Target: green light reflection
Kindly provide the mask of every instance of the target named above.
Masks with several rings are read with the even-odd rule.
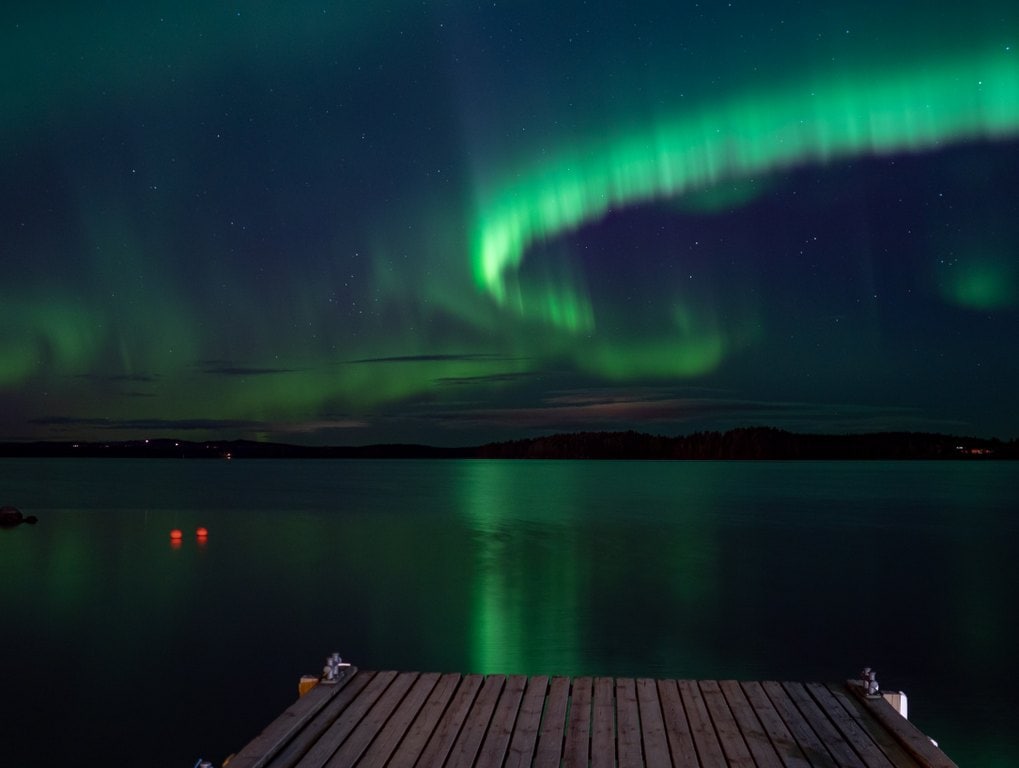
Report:
[[[535,499],[532,507],[526,490],[520,487],[521,474],[510,462],[479,461],[467,463],[460,486],[461,514],[469,521],[476,547],[470,653],[473,671],[485,673],[527,672],[537,669],[576,669],[578,665],[581,554],[568,522],[549,514],[550,507]],[[557,642],[545,645],[532,642],[532,637],[557,638]]]

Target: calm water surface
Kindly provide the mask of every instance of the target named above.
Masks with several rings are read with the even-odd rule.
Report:
[[[884,687],[908,692],[911,718],[962,766],[1019,765],[1019,600],[1019,463],[826,463],[648,462],[2,460],[0,464],[0,499],[40,518],[39,525],[0,531],[0,608],[4,653],[0,661],[0,764],[5,766],[96,765],[191,766],[200,755],[218,762],[248,741],[295,698],[299,675],[318,671],[327,653],[336,650],[363,668],[439,671],[627,675],[704,678],[840,680],[872,665]],[[174,527],[185,530],[184,543],[173,548],[167,534]],[[192,535],[198,525],[210,530],[205,544]]]

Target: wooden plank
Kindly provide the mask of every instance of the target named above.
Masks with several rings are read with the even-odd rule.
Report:
[[[612,678],[601,677],[594,679],[591,724],[592,732],[591,743],[591,768],[614,768],[616,752],[615,735],[615,717],[614,686]]]
[[[672,762],[657,688],[654,680],[640,677],[636,682],[637,695],[640,717],[643,748],[645,763],[648,768],[665,768],[671,766]]]
[[[452,700],[462,680],[461,674],[443,674],[428,696],[418,713],[414,718],[406,735],[388,764],[392,768],[411,768],[417,763],[420,756],[426,747],[440,719]]]
[[[395,671],[377,672],[355,699],[342,711],[342,717],[337,718],[297,763],[298,768],[322,768],[348,737],[368,711],[382,695],[397,676]]]
[[[309,722],[313,719],[352,678],[357,670],[353,667],[347,669],[338,683],[325,685],[319,684],[299,698],[250,742],[231,758],[231,764],[239,768],[262,768]]]
[[[707,768],[729,768],[722,747],[718,739],[700,688],[695,681],[681,680],[677,682],[701,765]]]
[[[339,748],[326,763],[327,768],[348,768],[356,763],[380,733],[411,687],[418,677],[418,673],[399,673],[375,702]]]
[[[739,684],[785,768],[810,768],[811,764],[804,754],[793,735],[759,682],[747,682]]]
[[[758,768],[783,768],[783,764],[739,683],[731,680],[719,682],[719,687],[730,709],[755,763]]]
[[[678,766],[699,766],[695,744],[686,713],[683,705],[678,686],[676,680],[658,680],[657,684],[659,699],[662,709],[663,719],[670,748],[674,763]]]
[[[865,696],[859,682],[850,681],[846,684],[882,725],[887,728],[898,741],[923,765],[933,768],[959,768],[954,762],[930,741],[930,739],[906,719],[902,717],[884,698],[870,698]]]
[[[837,768],[837,763],[805,719],[780,683],[770,681],[766,681],[760,684],[776,711],[802,751],[803,754],[813,768]]]
[[[507,679],[492,717],[489,729],[481,748],[477,763],[480,766],[501,766],[505,760],[517,715],[527,682],[527,676],[512,676]]]
[[[593,681],[591,677],[580,677],[573,680],[570,710],[565,739],[563,768],[587,768],[590,759],[591,713],[593,690]]]
[[[504,675],[490,675],[485,678],[481,689],[467,715],[458,737],[452,748],[446,764],[447,768],[471,768],[479,751],[490,724],[506,679]]]
[[[536,676],[529,679],[521,704],[505,764],[505,768],[523,768],[532,764],[541,718],[548,689],[548,678],[544,676]]]
[[[447,708],[438,723],[416,765],[426,768],[444,765],[484,679],[481,675],[469,675],[463,677]]]
[[[808,683],[804,687],[832,723],[845,738],[868,768],[895,768],[884,753],[872,739],[867,731],[862,728],[858,724],[832,695],[825,686],[814,683]]]
[[[917,768],[923,765],[900,744],[898,740],[865,709],[862,703],[841,685],[831,685],[827,687],[833,696],[849,714],[871,737],[887,756],[894,766],[906,768]]]
[[[540,729],[537,747],[533,764],[535,768],[559,768],[562,757],[565,726],[569,700],[570,678],[557,676],[552,679],[546,701]]]
[[[717,681],[707,680],[698,684],[729,765],[735,768],[755,768],[753,759],[737,723],[729,707]]]
[[[358,768],[383,768],[386,764],[408,732],[408,729],[440,679],[439,673],[426,673],[418,676],[412,687],[358,764]]]
[[[616,733],[618,764],[619,768],[641,768],[643,764],[641,737],[641,724],[635,682],[632,678],[618,678],[616,682]]]
[[[288,708],[231,760],[231,768],[422,768],[573,767],[610,768],[689,766],[725,768],[959,768],[883,699],[866,697],[850,682],[846,686],[798,683],[591,678],[449,675],[350,670],[337,686],[318,686]]]
[[[272,758],[268,765],[272,768],[292,768],[329,728],[351,703],[355,701],[362,691],[375,677],[375,672],[358,671],[316,716],[303,728],[298,737],[292,740]]]
[[[867,768],[853,748],[835,727],[827,716],[817,705],[801,683],[790,683],[782,684],[786,691],[810,726],[817,734],[834,758],[837,764],[846,768]]]

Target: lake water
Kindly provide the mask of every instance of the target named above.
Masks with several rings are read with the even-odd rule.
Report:
[[[38,525],[0,531],[0,682],[0,764],[7,766],[192,766],[200,755],[219,763],[293,702],[300,674],[316,672],[334,649],[364,669],[831,681],[853,677],[863,665],[876,668],[883,688],[907,691],[911,718],[962,766],[1019,766],[1019,463],[835,462],[200,461],[0,460],[0,500],[39,517]],[[179,547],[169,541],[172,527],[185,531]],[[193,535],[199,525],[210,531],[204,543]]]

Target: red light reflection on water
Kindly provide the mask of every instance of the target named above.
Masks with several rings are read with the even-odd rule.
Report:
[[[172,529],[169,534],[170,540],[170,545],[172,550],[178,550],[182,548],[183,540],[183,532],[179,529]],[[199,549],[204,549],[208,542],[208,530],[204,527],[198,527],[195,532],[196,542]]]

